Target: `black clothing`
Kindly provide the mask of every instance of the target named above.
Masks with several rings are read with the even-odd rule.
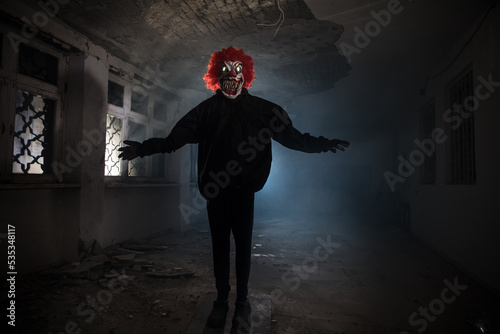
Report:
[[[232,190],[222,194],[216,198],[208,200],[207,207],[212,240],[214,268],[214,275],[216,279],[216,286],[218,293],[217,300],[227,300],[230,290],[229,280],[230,274],[230,236],[232,231],[236,247],[235,262],[237,282],[237,301],[245,301],[248,293],[248,284],[250,272],[254,205],[254,192],[242,190]]]
[[[250,272],[254,202],[254,193],[262,188],[266,182],[270,172],[272,156],[271,151],[271,138],[288,148],[310,153],[327,152],[329,140],[323,137],[313,137],[307,133],[303,134],[294,128],[288,114],[279,106],[266,100],[250,95],[245,88],[241,94],[233,100],[226,98],[220,90],[213,96],[201,103],[180,119],[166,138],[152,138],[145,141],[140,145],[138,153],[141,157],[155,153],[170,153],[189,143],[198,143],[198,183],[201,194],[207,199],[207,207],[213,247],[214,272],[218,294],[218,300],[227,300],[230,289],[229,281],[230,267],[230,236],[232,231],[235,240],[236,254],[237,301],[246,301],[248,290],[247,286]]]
[[[311,136],[307,133],[303,134],[294,128],[288,115],[280,106],[261,98],[250,95],[247,90],[243,89],[241,94],[234,100],[226,98],[220,90],[213,96],[204,101],[185,115],[174,127],[167,138],[152,138],[143,142],[138,153],[141,157],[155,153],[169,153],[178,149],[188,143],[199,143],[198,160],[198,183],[201,194],[207,199],[213,198],[228,189],[247,189],[255,192],[261,190],[269,175],[272,157],[271,150],[271,138],[288,148],[310,153],[327,152],[328,138]]]

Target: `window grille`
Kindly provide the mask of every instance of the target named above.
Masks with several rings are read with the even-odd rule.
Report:
[[[43,174],[51,172],[50,168],[52,157],[52,142],[53,120],[56,102],[50,99],[24,91],[18,90],[16,96],[16,109],[14,139],[13,158],[12,172],[23,174]]]
[[[473,99],[467,97],[474,97],[473,76],[472,69],[469,69],[449,85],[448,93],[449,107],[453,112],[451,115],[459,117],[461,122],[459,126],[455,129],[450,130],[449,150],[448,161],[448,182],[452,184],[475,184],[476,178],[475,153],[474,113],[466,110],[471,110],[473,106],[467,106],[463,104],[468,100],[473,104]],[[468,117],[463,117],[459,110],[468,114]]]
[[[106,138],[105,168],[105,175],[110,176],[117,176],[121,175],[121,167],[120,160],[118,157],[119,153],[118,148],[120,148],[122,144],[122,134],[123,124],[120,118],[109,115],[107,115]]]

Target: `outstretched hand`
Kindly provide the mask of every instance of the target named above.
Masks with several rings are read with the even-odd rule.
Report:
[[[139,149],[142,143],[134,141],[126,140],[123,143],[129,146],[127,146],[119,148],[118,150],[122,152],[118,157],[118,158],[122,158],[125,160],[131,160],[139,156]]]
[[[350,144],[348,141],[337,139],[331,139],[333,140],[329,140],[327,144],[327,150],[332,152],[335,153],[336,153],[337,150],[344,151],[345,151],[345,148],[348,148]]]

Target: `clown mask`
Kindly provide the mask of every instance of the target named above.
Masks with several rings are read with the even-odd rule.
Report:
[[[241,62],[237,61],[224,61],[221,66],[219,78],[219,82],[220,88],[222,92],[226,97],[230,99],[234,99],[240,95],[244,82],[243,70],[243,66]]]

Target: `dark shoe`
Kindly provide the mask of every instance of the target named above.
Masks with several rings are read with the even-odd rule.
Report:
[[[232,328],[238,330],[238,333],[249,333],[251,325],[251,308],[250,304],[248,300],[244,302],[235,302],[235,312],[232,321]]]
[[[225,326],[226,320],[226,316],[229,308],[227,300],[223,301],[214,300],[213,307],[211,312],[208,317],[206,325],[211,328],[222,328]]]

